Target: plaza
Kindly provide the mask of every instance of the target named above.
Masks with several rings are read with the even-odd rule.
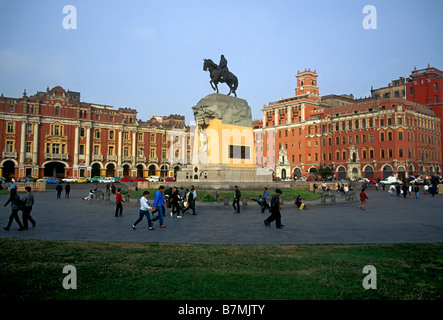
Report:
[[[20,232],[14,221],[10,231],[0,230],[2,238],[12,238],[55,240],[181,243],[206,244],[350,244],[377,243],[426,243],[443,242],[443,230],[442,199],[441,195],[424,195],[422,190],[418,199],[392,196],[385,191],[367,188],[368,199],[366,211],[360,211],[360,201],[338,201],[334,204],[322,205],[320,200],[308,201],[309,210],[298,211],[293,201],[285,201],[281,212],[284,229],[276,229],[273,222],[270,228],[264,226],[263,221],[270,213],[260,213],[260,209],[256,203],[248,200],[248,205],[242,208],[240,214],[235,214],[230,202],[226,207],[222,201],[217,203],[196,201],[197,215],[186,214],[180,219],[170,217],[170,209],[166,209],[164,224],[168,227],[161,229],[155,224],[155,230],[148,231],[146,218],[137,225],[137,230],[132,230],[131,225],[139,217],[139,206],[136,199],[130,199],[129,203],[124,203],[123,216],[114,217],[115,205],[113,201],[90,200],[86,201],[82,199],[92,187],[91,185],[73,185],[69,199],[64,199],[64,191],[61,199],[57,199],[53,186],[49,186],[46,192],[34,192],[35,202],[32,214],[37,223],[36,227]],[[0,211],[0,225],[6,226],[11,209],[9,205]],[[0,195],[0,201],[2,205],[7,201],[8,195]],[[105,185],[98,185],[99,190],[104,191]],[[267,188],[273,193],[272,183]],[[154,193],[149,196],[151,205]]]

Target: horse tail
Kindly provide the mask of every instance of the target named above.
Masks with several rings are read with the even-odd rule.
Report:
[[[233,87],[233,91],[237,91],[236,90],[238,87],[238,78],[234,75]]]

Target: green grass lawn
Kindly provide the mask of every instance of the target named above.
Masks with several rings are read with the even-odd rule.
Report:
[[[306,187],[293,187],[295,188],[282,189],[282,196],[285,200],[289,201],[293,201],[296,196],[301,195],[303,200],[310,200],[317,199],[321,197],[320,192],[316,193],[311,192],[306,189]],[[197,190],[197,200],[202,201],[223,201],[225,197],[232,199],[234,194],[234,190]],[[254,198],[254,199],[263,194],[263,190],[240,190],[242,197],[249,199]],[[154,198],[155,192],[159,189],[141,189],[134,192],[130,192],[129,195],[132,198],[137,198],[137,196],[141,196],[144,190],[148,190],[150,193],[150,198]],[[269,189],[271,195],[275,193],[275,190]]]
[[[254,299],[263,300],[298,299],[405,299],[409,300],[430,299],[442,299],[443,244],[391,244],[369,245],[205,245],[183,244],[60,241],[0,239],[0,277],[1,299],[115,299],[196,300]],[[362,272],[366,265],[375,265],[377,273],[377,289],[364,290],[362,282],[367,275]],[[77,273],[77,289],[65,290],[62,284],[66,275],[62,271],[65,265],[74,265]]]

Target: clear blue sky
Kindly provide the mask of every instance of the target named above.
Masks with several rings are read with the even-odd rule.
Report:
[[[318,83],[321,95],[351,93],[356,97],[370,96],[370,86],[381,87],[401,76],[409,76],[414,67],[424,68],[429,64],[443,70],[443,1],[437,0],[330,1],[256,0],[166,0],[162,1],[60,0],[0,0],[0,92],[9,97],[21,97],[24,89],[31,95],[59,85],[68,90],[80,92],[82,101],[138,109],[138,119],[147,120],[153,115],[183,114],[187,123],[194,119],[191,108],[203,97],[213,92],[209,84],[209,73],[202,70],[203,58],[209,58],[218,64],[221,53],[227,58],[229,70],[239,78],[238,97],[246,99],[251,107],[254,119],[261,118],[261,108],[269,102],[294,95],[296,72],[308,68],[315,69],[319,75]],[[62,8],[67,5],[75,5],[77,17],[77,30],[67,30],[62,26],[65,15]],[[374,5],[377,11],[377,29],[366,30],[361,23],[366,15],[362,9],[367,5]],[[227,85],[220,84],[220,93],[228,93]]]

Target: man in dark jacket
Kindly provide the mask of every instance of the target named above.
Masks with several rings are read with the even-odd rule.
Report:
[[[276,189],[275,193],[271,198],[271,215],[265,220],[264,221],[265,226],[266,226],[270,227],[270,223],[274,221],[275,219],[276,223],[276,228],[281,229],[284,227],[281,223],[281,216],[280,212],[281,208],[280,203],[280,196],[283,192],[279,189]]]
[[[238,190],[238,186],[235,186],[234,189],[235,189],[234,193],[234,197],[233,204],[232,204],[235,211],[235,213],[240,213],[240,208],[239,204],[241,195],[240,191]]]
[[[26,193],[22,200],[23,204],[22,212],[23,224],[25,229],[28,229],[28,221],[30,221],[33,226],[34,228],[36,224],[36,223],[34,219],[31,216],[32,206],[33,208],[34,202],[34,197],[32,193],[31,192],[31,188],[32,187],[29,186],[25,187],[25,189]]]
[[[17,188],[12,188],[11,191],[10,197],[3,207],[4,209],[10,202],[12,211],[10,216],[9,219],[8,225],[3,229],[5,230],[9,230],[13,220],[15,220],[19,226],[18,232],[19,231],[25,230],[19,218],[18,213],[20,209],[21,202],[20,198],[17,193]]]

